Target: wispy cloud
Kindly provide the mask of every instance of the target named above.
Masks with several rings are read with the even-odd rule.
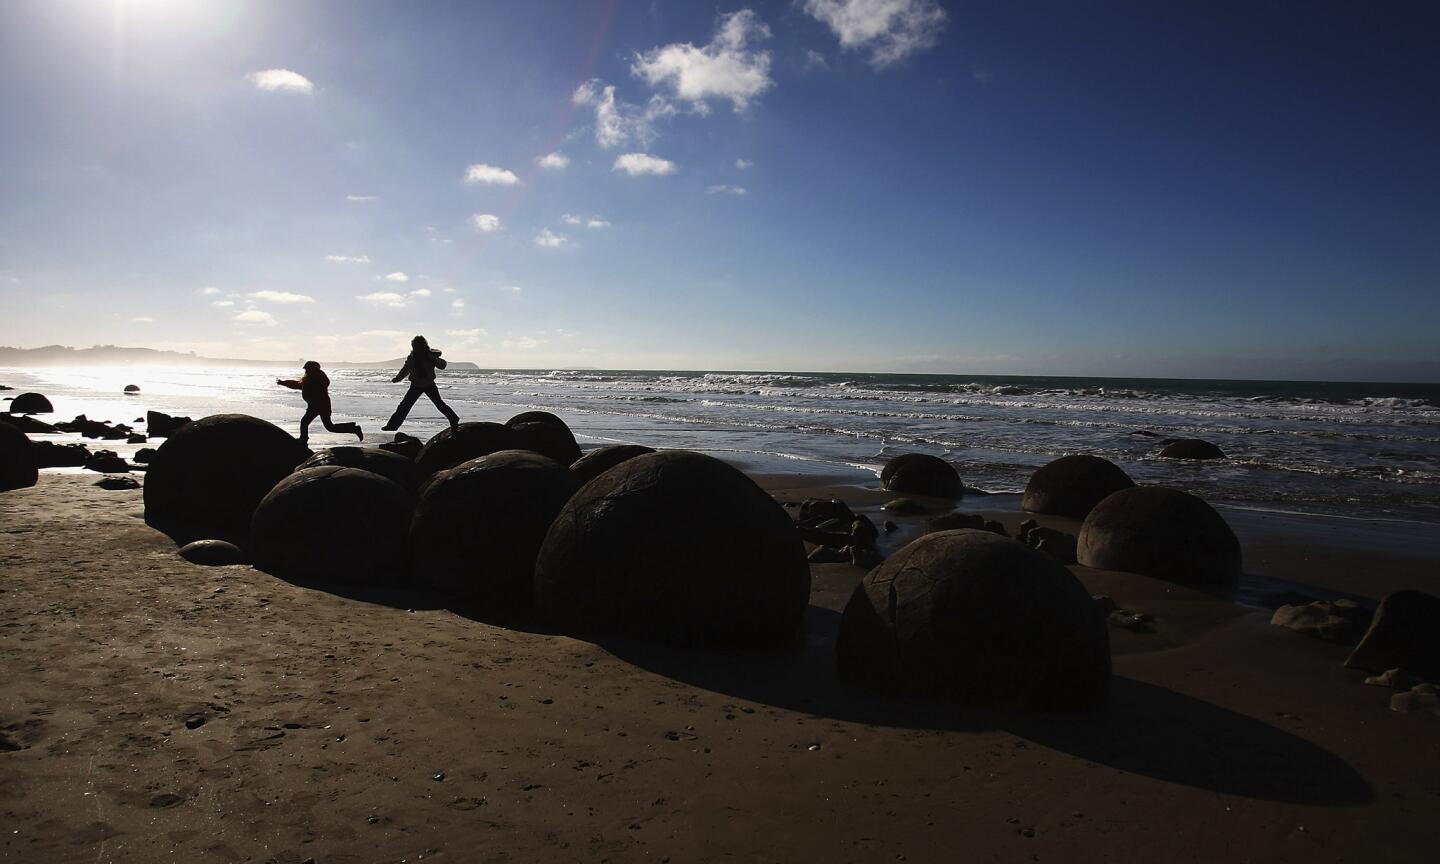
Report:
[[[464,298],[456,298],[451,301],[450,307],[453,311],[458,312],[462,311],[466,307],[466,302]]]
[[[482,233],[491,233],[501,230],[502,226],[501,219],[497,215],[477,213],[471,216],[471,223],[475,230]]]
[[[370,203],[379,201],[380,197],[376,195],[357,195],[351,194],[346,196],[346,201],[354,203]]]
[[[553,152],[536,158],[535,162],[538,167],[548,170],[562,170],[568,167],[571,159],[559,152]]]
[[[630,176],[653,175],[661,176],[675,174],[679,167],[673,162],[650,154],[640,153],[628,153],[617,157],[612,167],[612,171],[622,171]]]
[[[755,165],[752,161],[742,158],[737,158],[734,163],[734,167],[738,170],[747,170]]]
[[[748,44],[770,37],[770,30],[751,9],[743,9],[720,18],[716,32],[711,42],[701,48],[689,43],[673,43],[636,55],[631,73],[656,88],[667,87],[676,99],[689,103],[699,113],[708,113],[707,99],[729,100],[736,111],[745,111],[750,101],[773,85],[769,72],[771,61],[770,52],[747,50]]]
[[[367,255],[351,256],[337,255],[327,255],[326,260],[333,263],[360,264],[368,264],[372,262]]]
[[[935,0],[804,0],[804,10],[813,17],[829,26],[845,49],[869,49],[871,64],[877,68],[888,66],[936,45],[948,17]]]
[[[586,227],[589,229],[602,229],[610,227],[611,223],[608,221],[597,217],[593,217],[586,221]]]
[[[264,302],[290,305],[297,304],[306,304],[315,302],[313,297],[302,294],[270,290],[263,290],[247,294],[250,298]]]
[[[409,304],[409,298],[405,295],[393,292],[375,292],[365,295],[358,295],[356,299],[369,305],[390,308],[402,308]]]
[[[212,286],[207,286],[200,290],[200,293],[205,296],[213,296],[221,294],[223,292],[218,287]]]
[[[579,216],[565,212],[560,218],[561,222],[567,225],[577,226],[581,224],[582,220]]]
[[[541,231],[534,239],[534,243],[538,246],[545,248],[559,248],[568,244],[569,240],[565,235],[556,233],[547,228]]]
[[[522,336],[514,339],[506,339],[501,341],[501,347],[506,349],[523,350],[532,350],[546,344],[544,340],[538,339],[528,336]]]
[[[220,300],[211,302],[211,306],[218,308],[229,308],[234,307],[235,303],[231,300]]]
[[[412,297],[426,298],[432,296],[432,293],[430,289],[421,287],[409,292]]]
[[[465,339],[476,339],[488,335],[488,331],[483,328],[473,328],[471,329],[448,329],[444,331],[446,336]]]
[[[137,323],[154,323],[156,319],[154,317],[146,316],[133,316],[130,320]]]
[[[726,194],[738,196],[742,196],[746,194],[747,190],[743,187],[725,184],[707,186],[706,190],[706,194]]]
[[[586,106],[594,109],[596,142],[603,148],[613,148],[633,141],[642,146],[649,146],[656,138],[654,123],[659,118],[676,114],[676,109],[669,101],[659,95],[653,96],[643,108],[620,101],[616,95],[616,88],[598,79],[591,79],[578,87],[572,95],[572,102],[578,106]]]
[[[511,293],[516,294],[522,293],[523,290],[521,286],[515,285],[508,285],[500,287],[500,290]]]
[[[255,309],[250,309],[239,313],[232,317],[232,321],[243,324],[261,324],[267,326],[275,326],[277,321],[272,314],[266,311]]]
[[[509,186],[517,184],[520,180],[512,171],[487,164],[474,164],[467,167],[464,180],[468,184],[480,184]]]
[[[246,76],[257,88],[270,92],[282,92],[306,94],[313,94],[315,88],[313,82],[304,76],[287,69],[269,69],[250,73]]]
[[[398,271],[387,274],[383,278],[389,281],[403,283],[408,282],[410,278],[406,273]]]

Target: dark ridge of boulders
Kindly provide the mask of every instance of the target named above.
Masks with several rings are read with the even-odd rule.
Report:
[[[147,436],[139,433],[132,433],[126,439],[127,444],[138,444],[147,443]]]
[[[600,447],[587,453],[571,464],[569,469],[581,486],[608,470],[631,458],[655,452],[654,448],[631,444],[617,444]]]
[[[793,644],[801,636],[811,582],[804,549],[794,524],[781,506],[741,471],[713,457],[686,451],[665,451],[631,458],[584,485],[564,506],[545,537],[535,568],[535,606],[544,619],[565,632],[623,635],[678,646],[701,648],[758,648]]]
[[[462,463],[503,450],[516,449],[515,432],[508,427],[494,422],[468,422],[440,431],[424,445],[415,458],[418,475],[422,480],[440,471],[452,468]]]
[[[222,540],[212,539],[201,539],[189,543],[180,548],[179,556],[192,563],[205,566],[219,566],[248,564],[249,560],[243,551],[234,544]]]
[[[91,485],[104,489],[115,491],[139,489],[141,484],[135,479],[129,476],[119,476],[109,475],[98,480]]]
[[[872,689],[953,700],[967,706],[1042,711],[1086,710],[1101,707],[1107,698],[1111,672],[1108,631],[1088,592],[1064,566],[1015,542],[984,531],[958,530],[925,535],[899,551],[865,577],[844,609],[837,645],[838,670],[843,679]]]
[[[313,579],[351,584],[382,584],[403,582],[411,504],[410,494],[393,480],[366,470],[328,465],[293,472],[277,483],[257,505],[251,522],[249,549],[255,568],[280,576],[297,579]]]
[[[420,493],[410,525],[411,573],[416,583],[449,592],[473,602],[490,614],[526,611],[533,605],[533,579],[537,555],[554,519],[578,487],[568,468],[542,454],[520,450],[505,450],[472,460],[434,475]]]
[[[1430,681],[1440,681],[1440,597],[1416,590],[1402,590],[1388,595],[1382,599],[1367,631],[1346,662],[1345,667],[1377,672],[1400,667]]]
[[[124,424],[113,424],[103,421],[92,420],[82,414],[76,416],[72,421],[63,421],[53,424],[56,431],[79,434],[90,439],[115,440],[125,440],[133,433],[130,427]]]
[[[416,459],[424,444],[419,439],[402,432],[397,432],[393,441],[380,443],[377,447],[382,450],[396,454],[412,461]]]
[[[257,504],[309,453],[289,433],[265,421],[242,414],[224,414],[201,418],[181,427],[159,447],[151,461],[144,490],[146,523],[184,542],[195,539],[245,540]]]
[[[155,448],[140,448],[132,457],[132,462],[143,465],[149,463],[157,452]]]
[[[1073,534],[1042,526],[1035,520],[1031,519],[1020,523],[1018,539],[1027,546],[1048,555],[1063,564],[1077,564],[1077,537]]]
[[[172,437],[177,431],[193,421],[189,417],[177,416],[173,417],[157,411],[147,411],[145,420],[148,437]],[[243,416],[241,415],[214,415],[218,416]]]
[[[964,488],[960,477],[953,465],[938,457],[926,454],[912,453],[894,457],[883,467],[881,476],[882,486],[887,490],[897,492],[947,498],[958,498],[963,496]]]
[[[0,424],[0,491],[32,487],[38,482],[38,473],[34,449],[28,437],[16,427],[8,424]]]
[[[14,397],[8,409],[9,413],[18,414],[53,413],[54,409],[49,399],[40,393],[26,392]]]
[[[1321,600],[1301,605],[1283,605],[1274,612],[1270,623],[1325,641],[1349,645],[1355,643],[1365,631],[1371,616],[1369,610],[1346,598],[1330,601]]]
[[[1021,507],[1028,512],[1068,516],[1082,520],[1093,507],[1110,494],[1136,485],[1125,472],[1109,460],[1086,454],[1075,454],[1061,457],[1050,462],[1036,471],[1027,483]]]
[[[87,470],[95,471],[101,473],[128,473],[132,468],[126,460],[113,451],[107,450],[99,450],[90,454],[83,466]]]
[[[1199,439],[1175,439],[1166,444],[1159,454],[1160,457],[1167,458],[1191,460],[1208,460],[1225,458],[1224,452],[1215,444]]]
[[[0,414],[0,423],[12,426],[27,434],[46,434],[58,431],[55,426],[25,415]]]
[[[0,391],[9,391],[14,389],[13,387],[5,385],[0,385]]]
[[[867,515],[856,514],[843,502],[837,499],[808,498],[799,504],[796,527],[802,539],[818,546],[806,558],[813,563],[848,562],[869,570],[885,559],[876,547],[879,531]]]
[[[418,481],[414,463],[402,455],[376,447],[339,446],[319,450],[296,467],[296,471],[330,465],[365,470],[388,478],[409,492],[414,491]]]
[[[91,452],[83,443],[63,444],[47,441],[33,442],[37,468],[60,467],[83,467],[92,456]]]
[[[581,451],[571,431],[561,423],[545,421],[532,421],[520,423],[507,424],[512,431],[513,437],[513,448],[538,453],[549,458],[563,466],[568,466],[581,459]]]
[[[123,389],[124,394],[138,394],[140,391],[140,386],[133,384],[127,384]]]
[[[1111,494],[1092,510],[1082,524],[1077,543],[1077,562],[1089,567],[1137,573],[1205,589],[1232,590],[1238,585],[1241,568],[1241,545],[1224,519],[1202,499],[1176,489],[1158,486],[1139,486]]]

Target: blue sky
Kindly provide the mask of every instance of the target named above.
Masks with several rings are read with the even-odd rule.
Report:
[[[492,365],[1411,379],[1440,380],[1440,65],[1433,55],[1434,13],[1356,4],[1142,3],[936,3],[931,0],[804,0],[731,6],[681,3],[242,3],[219,0],[9,0],[0,18],[0,344],[150,345],[218,356],[336,360],[394,358],[417,331],[456,358]]]

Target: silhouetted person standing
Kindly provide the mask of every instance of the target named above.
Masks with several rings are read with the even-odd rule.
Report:
[[[408,376],[410,387],[392,416],[384,427],[384,431],[397,431],[413,405],[422,394],[427,396],[442,414],[446,416],[452,429],[459,424],[459,419],[455,412],[442,400],[435,382],[435,369],[444,369],[447,365],[439,350],[431,349],[423,336],[416,335],[412,341],[412,349],[402,368],[392,380],[397,383]]]
[[[322,421],[324,428],[332,432],[354,434],[363,441],[363,433],[358,424],[352,422],[339,424],[332,423],[331,416],[332,409],[328,391],[330,380],[316,361],[309,361],[304,364],[304,374],[300,380],[287,380],[277,379],[275,383],[294,389],[300,390],[308,408],[302,419],[299,439],[302,444],[308,443],[308,429],[311,422],[318,416]]]

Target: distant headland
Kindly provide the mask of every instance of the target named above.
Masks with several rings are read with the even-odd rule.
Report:
[[[210,366],[233,367],[288,367],[298,365],[308,358],[284,360],[261,360],[203,357],[193,353],[108,345],[79,348],[57,345],[52,345],[31,349],[0,346],[0,367],[105,366]],[[365,362],[325,361],[324,365],[330,369],[399,367],[404,361],[402,357],[391,360]],[[452,370],[479,370],[478,365],[469,362],[451,361],[448,368]]]

